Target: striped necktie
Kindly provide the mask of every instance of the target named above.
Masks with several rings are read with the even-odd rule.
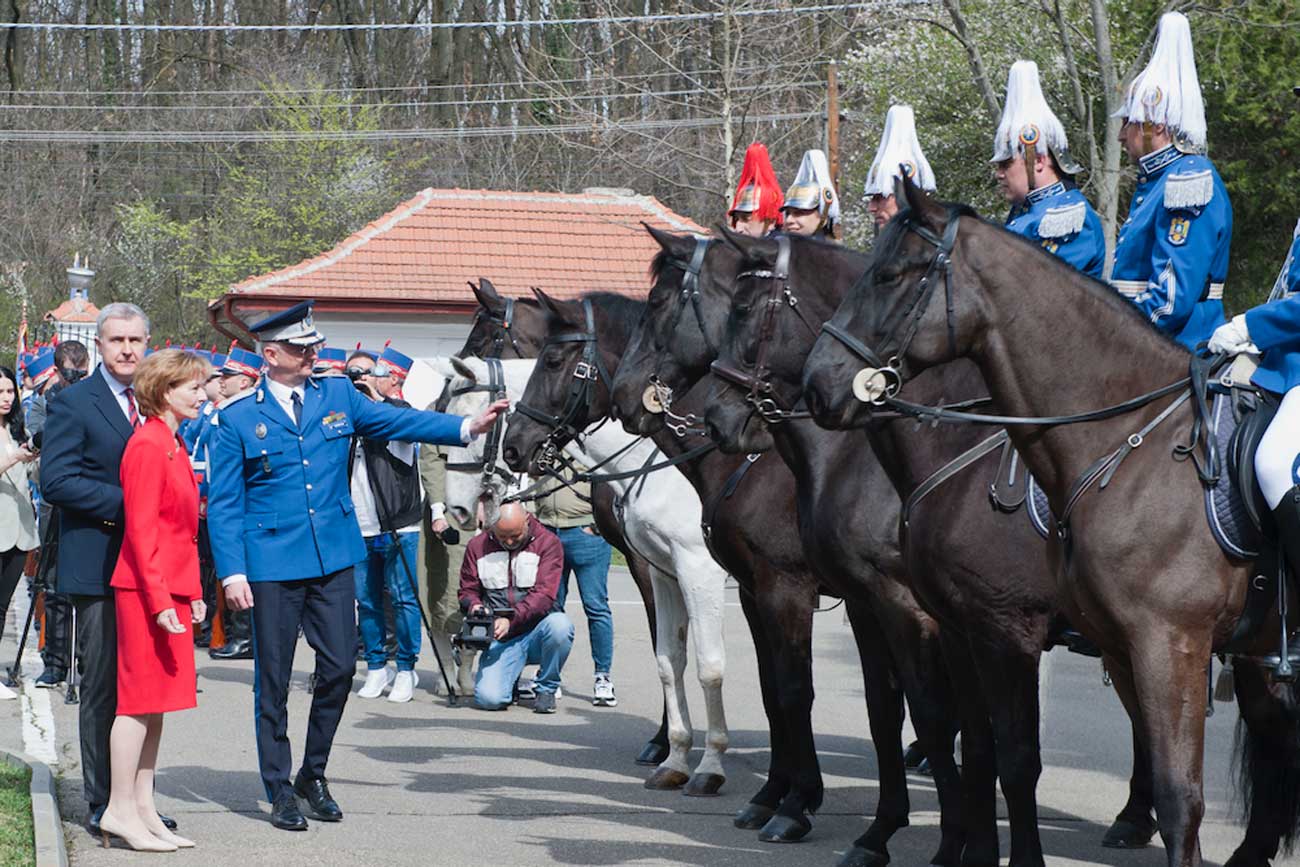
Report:
[[[295,422],[299,427],[301,426],[303,407],[302,396],[296,390],[291,393],[291,399]]]
[[[129,386],[124,391],[127,402],[128,412],[128,419],[133,429],[140,427],[141,421],[134,396],[133,387]]]

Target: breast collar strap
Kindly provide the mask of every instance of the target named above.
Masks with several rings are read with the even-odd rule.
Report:
[[[754,364],[751,371],[718,358],[711,365],[711,372],[722,380],[747,392],[745,399],[766,422],[773,423],[808,417],[808,413],[795,411],[777,397],[769,378],[770,374],[767,362],[776,327],[776,316],[779,310],[788,306],[796,315],[815,339],[818,332],[807,320],[799,307],[799,300],[790,287],[789,266],[791,248],[789,235],[781,234],[776,236],[778,251],[773,269],[754,269],[737,274],[737,280],[749,277],[771,280],[770,289],[762,315]]]

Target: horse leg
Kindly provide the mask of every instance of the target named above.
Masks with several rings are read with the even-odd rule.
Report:
[[[1153,628],[1134,648],[1130,658],[1152,761],[1156,816],[1170,867],[1200,867],[1201,857],[1198,835],[1204,811],[1202,780],[1205,716],[1205,670],[1211,653],[1207,634],[1200,642],[1185,632],[1163,632]]]
[[[881,599],[876,609],[879,620],[888,635],[918,740],[931,765],[940,808],[941,843],[930,863],[955,866],[964,841],[969,839],[963,819],[966,814],[962,782],[954,756],[954,742],[957,731],[958,701],[946,660],[945,642],[952,640],[916,607],[909,594],[907,603]],[[964,762],[966,753],[965,714],[962,718]],[[972,675],[967,682],[976,683]]]
[[[958,699],[962,749],[961,788],[961,811],[959,815],[964,833],[959,862],[964,867],[996,867],[999,862],[996,789],[997,785],[995,740],[988,706],[981,688],[981,680],[976,661],[972,659],[970,641],[949,628],[941,633],[945,657]],[[916,705],[910,704],[914,721],[916,725]]]
[[[910,805],[902,740],[902,729],[904,718],[904,696],[897,683],[892,654],[872,607],[858,600],[846,599],[845,604],[862,665],[869,726],[878,764],[878,797],[873,821],[839,863],[839,867],[880,867],[890,860],[886,844],[896,831],[909,825]]]
[[[820,808],[823,797],[823,783],[814,741],[811,717],[814,697],[811,652],[813,612],[817,598],[815,581],[805,581],[802,586],[793,586],[787,575],[782,580],[774,578],[763,582],[765,590],[757,600],[765,631],[773,643],[776,667],[774,673],[780,714],[783,720],[788,751],[789,791],[770,820],[760,830],[759,839],[764,842],[795,842],[805,837],[813,827],[810,816]]]
[[[650,564],[637,554],[625,552],[625,557],[630,572],[641,596],[646,613],[652,645],[652,650],[656,650],[658,638],[654,599],[653,581]],[[640,765],[655,766],[665,760],[668,754],[668,727],[666,703],[661,715],[661,724],[657,732],[644,746],[636,758],[636,763]]]
[[[770,735],[770,753],[768,774],[764,785],[736,815],[732,823],[739,829],[756,830],[760,828],[773,816],[789,789],[789,777],[785,759],[787,738],[783,719],[778,706],[774,681],[775,657],[766,629],[759,615],[752,583],[741,586],[740,603],[748,624],[755,647],[761,695]]]
[[[660,790],[681,788],[689,778],[689,755],[693,739],[683,682],[686,663],[687,613],[677,580],[652,566],[651,570],[657,619],[656,661],[663,689],[668,725],[669,753],[645,782],[645,788]]]
[[[1039,660],[1047,625],[1043,617],[1036,623],[1027,617],[1018,631],[1026,636],[1030,650],[987,644],[977,639],[970,641],[971,655],[982,686],[982,699],[993,726],[998,773],[1007,805],[1010,830],[1010,867],[1042,867],[1044,860],[1037,822],[1036,786],[1042,771],[1039,734]]]
[[[1267,867],[1283,843],[1289,855],[1300,835],[1300,691],[1295,684],[1270,683],[1268,675],[1257,665],[1241,660],[1234,664],[1235,689],[1241,716],[1236,746],[1241,777],[1239,787],[1247,813],[1248,824],[1244,840],[1224,867]]]
[[[1130,794],[1127,802],[1103,837],[1102,846],[1109,848],[1142,848],[1149,844],[1156,831],[1156,823],[1152,814],[1154,805],[1153,778],[1150,753],[1146,744],[1140,710],[1130,672],[1122,664],[1111,658],[1105,658],[1104,663],[1116,693],[1128,714],[1131,723],[1134,761],[1130,782]]]
[[[723,620],[725,601],[725,578],[710,556],[705,563],[693,558],[675,558],[674,564],[680,575],[697,576],[680,588],[688,614],[699,682],[704,695],[707,730],[703,755],[683,791],[689,796],[716,796],[725,781],[725,773],[721,759],[729,744],[722,691],[725,663]]]

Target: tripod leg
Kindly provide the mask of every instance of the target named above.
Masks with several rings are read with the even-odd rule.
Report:
[[[79,672],[78,659],[79,653],[78,630],[78,619],[75,605],[72,605],[69,616],[70,638],[69,672],[67,678],[67,690],[65,696],[65,704],[79,704],[79,699],[77,689],[79,681]]]
[[[34,599],[29,607],[23,630],[19,641],[15,660],[12,666],[7,669],[5,683],[8,687],[17,687],[21,679],[21,665],[23,653],[33,623],[36,610]]]
[[[392,543],[397,546],[399,557],[417,603],[430,645],[438,665],[449,699],[449,704],[455,706],[458,702],[458,695],[449,678],[437,643],[434,638],[434,633],[423,601],[420,596],[418,582],[395,531],[391,535]]]

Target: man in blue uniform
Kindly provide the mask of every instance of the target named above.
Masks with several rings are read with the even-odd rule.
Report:
[[[252,609],[255,669],[254,684],[256,732],[260,770],[276,828],[303,831],[307,825],[296,800],[302,797],[314,818],[338,822],[343,815],[330,793],[323,773],[355,670],[356,631],[353,565],[366,556],[348,488],[347,468],[353,434],[386,439],[461,445],[489,428],[508,403],[500,400],[472,419],[390,406],[365,399],[346,378],[310,376],[323,337],[314,327],[309,301],[253,325],[266,371],[253,389],[223,406],[210,444],[209,525],[217,571],[232,609]],[[301,768],[291,786],[291,755],[287,732],[286,700],[299,627],[316,653],[315,684]]]
[[[1111,280],[1113,287],[1133,300],[1152,323],[1190,349],[1207,339],[1224,320],[1222,297],[1228,266],[1233,214],[1226,188],[1213,165],[1203,154],[1207,142],[1204,107],[1194,64],[1189,21],[1180,13],[1166,13],[1160,21],[1157,39],[1148,67],[1133,81],[1120,115],[1126,120],[1118,136],[1131,160],[1138,164],[1138,181],[1131,203],[1129,217],[1119,231]]]
[[[1063,125],[1046,102],[1040,84],[1038,66],[1032,61],[1017,61],[1009,71],[1004,112],[995,137],[993,161],[998,186],[1011,205],[1005,228],[1030,240],[1091,277],[1102,279],[1106,256],[1105,241],[1100,218],[1078,188],[1073,177],[1083,170],[1071,157]]]

